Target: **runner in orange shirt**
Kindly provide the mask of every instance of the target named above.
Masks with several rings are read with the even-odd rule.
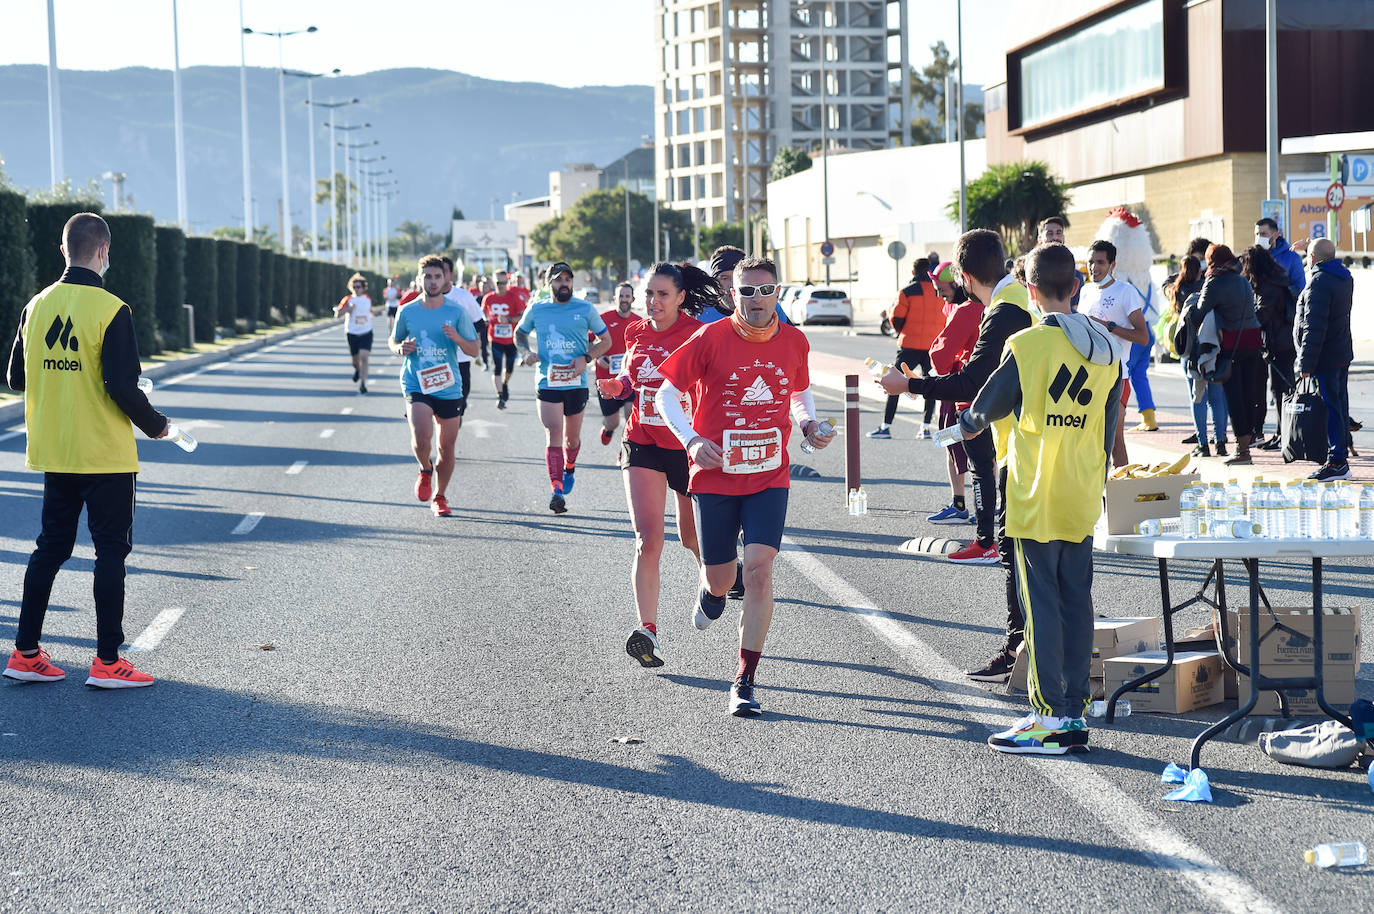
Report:
[[[901,290],[891,316],[892,325],[900,334],[896,365],[904,364],[924,377],[932,374],[929,351],[932,340],[944,329],[944,302],[939,296],[929,275],[929,261],[923,257],[915,261],[913,268],[913,281]],[[888,396],[883,423],[867,437],[883,439],[891,438],[890,428],[897,411],[899,396]],[[923,418],[916,437],[925,438],[934,430],[935,400],[927,395],[925,399]]]

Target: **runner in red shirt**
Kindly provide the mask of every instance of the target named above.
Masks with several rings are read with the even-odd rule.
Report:
[[[730,712],[737,716],[756,716],[762,712],[754,693],[754,678],[773,611],[772,567],[783,537],[789,482],[787,448],[792,417],[815,447],[826,447],[835,434],[818,435],[809,385],[807,337],[798,329],[779,324],[774,310],[778,291],[777,268],[770,259],[745,259],[734,268],[732,296],[736,306],[730,317],[706,326],[684,343],[659,367],[665,379],[658,396],[658,409],[691,458],[690,482],[704,573],[694,612],[694,624],[702,630],[723,613],[728,589],[734,584],[738,536],[743,530],[745,592],[740,630],[739,668],[730,693]],[[679,401],[684,391],[690,394],[695,411],[689,421]]]
[[[530,297],[530,291],[526,283],[524,274],[520,271],[516,271],[513,275],[510,290],[521,298],[522,304],[528,305]]]
[[[632,311],[634,300],[634,287],[625,281],[616,288],[617,307],[600,313],[612,340],[610,349],[595,361],[595,380],[599,387],[601,381],[612,379],[620,373],[626,352],[626,333],[628,328],[640,319]],[[623,415],[629,417],[631,402],[613,398],[608,398],[598,393],[603,425],[600,434],[602,446],[609,445]]]
[[[635,320],[624,330],[625,358],[618,375],[596,381],[601,400],[630,406],[619,462],[624,472],[626,493],[636,538],[632,580],[639,625],[626,642],[626,652],[646,667],[659,667],[664,661],[657,633],[661,555],[665,539],[664,522],[668,488],[676,492],[676,512],[679,540],[701,564],[695,522],[688,492],[689,469],[686,452],[657,410],[657,392],[664,379],[657,367],[702,326],[694,317],[720,298],[712,278],[689,263],[655,265],[646,286],[647,319]],[[608,326],[616,311],[602,315]]]
[[[486,294],[481,301],[483,311],[486,318],[488,337],[490,341],[493,386],[498,395],[498,409],[506,410],[509,397],[508,384],[517,360],[517,348],[514,342],[514,330],[525,310],[525,300],[509,287],[509,275],[504,271],[498,271],[495,275],[495,290]]]

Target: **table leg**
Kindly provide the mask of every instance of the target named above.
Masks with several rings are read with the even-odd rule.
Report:
[[[1313,576],[1313,634],[1315,689],[1319,707],[1331,718],[1340,722],[1353,731],[1353,722],[1350,717],[1335,710],[1327,701],[1324,690],[1323,663],[1324,646],[1323,627],[1322,559],[1315,556],[1312,560]]]
[[[1174,665],[1174,645],[1172,615],[1177,609],[1171,606],[1168,579],[1167,558],[1158,558],[1165,634],[1166,661],[1164,665],[1134,680],[1125,682],[1112,693],[1107,704],[1106,723],[1114,723],[1116,705],[1122,695],[1162,676]]]
[[[1191,749],[1190,768],[1200,768],[1200,754],[1203,744],[1236,722],[1245,718],[1257,703],[1259,688],[1258,676],[1249,676],[1249,694],[1244,703],[1233,712],[1205,730],[1194,739]],[[1259,655],[1259,636],[1258,631],[1260,594],[1259,575],[1259,560],[1251,558],[1242,560],[1248,573],[1250,587],[1249,592],[1250,629],[1249,634],[1250,648],[1248,656],[1256,659]]]

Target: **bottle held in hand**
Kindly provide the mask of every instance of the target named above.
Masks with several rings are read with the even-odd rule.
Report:
[[[165,439],[175,444],[184,451],[189,453],[195,451],[198,445],[197,440],[182,428],[174,423],[169,423]]]

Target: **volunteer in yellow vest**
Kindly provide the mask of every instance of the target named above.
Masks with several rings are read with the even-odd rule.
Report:
[[[45,473],[41,531],[26,570],[16,643],[3,676],[24,681],[56,681],[66,676],[38,645],[52,587],[59,568],[71,556],[83,507],[96,554],[93,576],[98,649],[85,684],[103,688],[125,688],[152,685],[153,677],[139,671],[117,654],[123,638],[125,560],[131,549],[138,458],[130,421],[152,439],[166,436],[167,418],[153,408],[137,385],[141,368],[130,307],[102,288],[102,277],[110,262],[109,226],[96,214],[84,213],[73,216],[63,229],[62,250],[68,266],[58,282],[38,293],[23,310],[8,367],[9,386],[24,393],[28,467]]]
[[[1028,255],[1026,273],[1031,302],[1043,317],[1036,326],[1011,336],[1003,359],[959,422],[966,440],[996,421],[1008,421],[1006,504],[1006,532],[1012,543],[1016,585],[1024,620],[1032,713],[988,739],[992,747],[1007,753],[1053,754],[1086,750],[1089,734],[1082,716],[1090,698],[1089,678],[1093,633],[1091,590],[1092,568],[1092,529],[1100,513],[1102,492],[1120,408],[1119,345],[1095,320],[1070,311],[1070,300],[1077,283],[1073,254],[1061,244],[1041,244]]]

